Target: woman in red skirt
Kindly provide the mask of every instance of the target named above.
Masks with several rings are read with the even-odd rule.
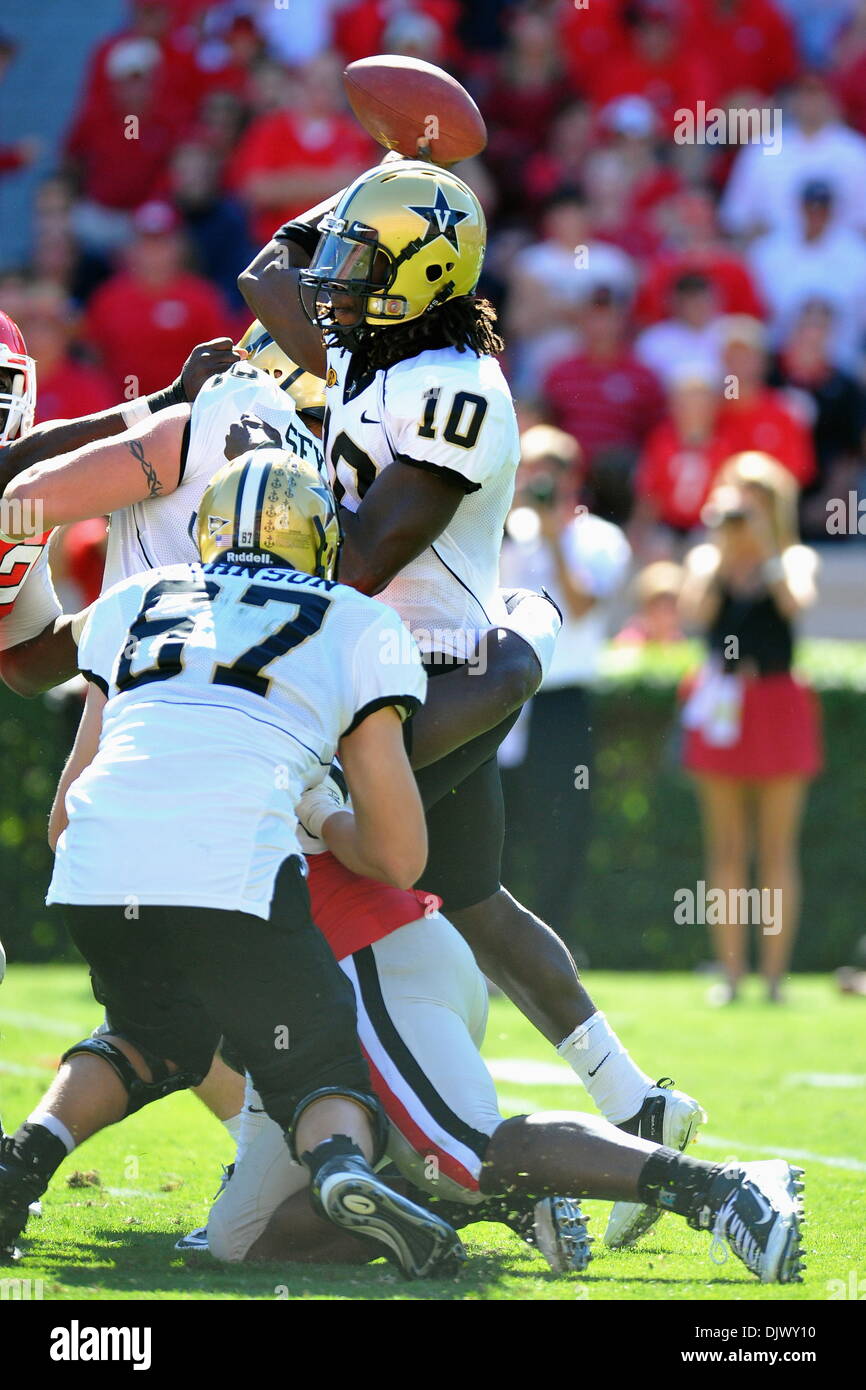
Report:
[[[689,553],[681,599],[683,621],[707,634],[708,660],[689,684],[683,709],[685,736],[684,764],[694,777],[701,809],[707,865],[705,921],[712,926],[717,957],[726,982],[715,994],[717,1002],[732,1002],[747,968],[747,925],[759,924],[760,966],[771,1001],[778,1001],[796,935],[800,903],[799,836],[808,783],[822,767],[819,716],[815,694],[791,673],[795,622],[801,612],[815,600],[816,555],[798,542],[796,527],[797,484],[789,472],[768,455],[752,452],[737,455],[723,466],[703,515],[712,538]],[[752,854],[756,859],[758,892],[748,894]]]

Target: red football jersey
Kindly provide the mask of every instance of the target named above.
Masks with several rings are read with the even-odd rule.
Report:
[[[313,919],[338,961],[383,938],[402,926],[434,913],[441,905],[441,898],[415,890],[403,890],[356,875],[327,852],[308,855],[309,877],[308,881]]]
[[[11,541],[0,539],[0,619],[6,617],[12,610],[13,606],[30,571],[42,552],[50,536],[50,531],[40,537],[32,538],[25,541]]]

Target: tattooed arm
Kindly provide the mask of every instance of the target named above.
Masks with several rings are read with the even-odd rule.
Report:
[[[41,532],[56,525],[103,515],[151,497],[168,495],[177,488],[180,478],[180,460],[184,430],[191,414],[189,405],[178,405],[160,412],[112,439],[94,443],[28,468],[8,485],[3,500],[21,502],[19,515],[35,519]],[[7,508],[7,525],[9,513],[19,509]],[[10,539],[25,539],[11,534]],[[41,505],[41,517],[36,509]]]

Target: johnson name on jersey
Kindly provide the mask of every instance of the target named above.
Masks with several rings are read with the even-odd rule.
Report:
[[[103,590],[140,571],[186,560],[194,563],[198,558],[194,535],[199,502],[211,478],[226,461],[225,446],[230,429],[245,415],[252,415],[275,431],[274,442],[282,443],[323,470],[323,446],[298,416],[293,400],[265,373],[245,362],[238,362],[228,371],[209,379],[193,402],[178,487],[174,492],[149,498],[111,514]]]
[[[465,493],[450,523],[430,547],[404,568],[378,596],[397,610],[414,634],[423,653],[446,652],[462,658],[469,657],[477,632],[507,616],[498,589],[498,562],[505,520],[511,504],[519,455],[519,436],[511,395],[496,358],[450,348],[425,351],[365,380],[352,379],[350,352],[330,348],[326,384],[328,415],[326,457],[338,501],[354,512],[380,472],[395,461],[442,472],[453,478]]]
[[[268,916],[274,881],[282,860],[299,852],[295,807],[303,790],[326,776],[340,740],[369,714],[387,704],[409,713],[424,699],[426,680],[417,649],[391,639],[406,633],[392,609],[345,586],[286,569],[253,570],[243,565],[179,564],[134,576],[100,597],[89,615],[79,648],[80,669],[108,695],[98,755],[67,793],[68,827],[60,838],[48,901],[212,906]]]

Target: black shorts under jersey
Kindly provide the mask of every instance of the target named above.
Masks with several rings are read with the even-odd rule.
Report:
[[[518,709],[499,724],[415,774],[426,815],[429,848],[427,865],[416,888],[440,895],[445,913],[476,905],[496,893],[501,885],[501,867],[505,826],[503,795],[496,751],[518,718]],[[449,667],[439,664],[426,666],[428,676],[434,677]]]

